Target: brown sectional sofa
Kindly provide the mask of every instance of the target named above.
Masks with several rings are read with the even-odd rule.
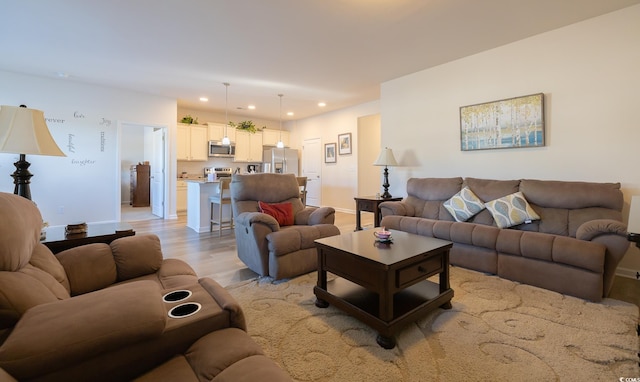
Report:
[[[139,377],[143,380],[185,380],[251,380],[261,371],[276,381],[291,380],[277,365],[265,357],[257,344],[248,336],[243,311],[229,292],[212,279],[198,278],[192,268],[181,260],[163,258],[158,237],[154,235],[138,235],[119,239],[109,244],[92,244],[73,248],[55,255],[39,241],[42,219],[35,203],[14,194],[0,193],[0,380],[41,381],[127,381]],[[175,306],[187,302],[200,304],[201,309],[191,316],[173,317],[168,314]],[[164,301],[165,294],[179,289],[191,291],[191,295],[181,301]]]
[[[617,265],[629,247],[626,235],[626,226],[622,221],[623,196],[618,183],[596,183],[522,179],[518,180],[498,180],[456,177],[452,178],[410,178],[407,183],[407,198],[398,202],[389,201],[380,204],[382,216],[381,226],[451,241],[455,244],[450,253],[451,264],[497,275],[505,278],[593,301],[599,301],[610,293]],[[508,228],[498,228],[492,214],[486,209],[464,222],[457,222],[443,204],[462,189],[466,186],[484,203],[518,192],[522,193],[540,219]]]

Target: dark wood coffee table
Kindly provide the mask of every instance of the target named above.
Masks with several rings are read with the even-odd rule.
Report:
[[[378,332],[377,343],[388,350],[396,346],[394,335],[400,328],[439,307],[450,310],[454,293],[449,284],[449,251],[452,246],[452,242],[393,230],[392,235],[393,243],[389,244],[377,243],[372,230],[366,230],[315,240],[318,253],[318,280],[314,292],[317,298],[316,306],[323,308],[331,304],[368,325]],[[439,284],[425,279],[439,273]],[[339,277],[328,282],[327,271]]]

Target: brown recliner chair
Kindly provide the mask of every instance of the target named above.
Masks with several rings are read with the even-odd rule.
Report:
[[[162,258],[159,239],[154,235],[142,235],[123,238],[108,244],[92,244],[71,249],[54,256],[39,240],[42,223],[41,215],[33,202],[12,194],[0,193],[0,369],[0,381],[8,374],[19,381],[120,381],[131,380],[155,368],[165,374],[180,371],[181,375],[203,373],[210,379],[240,361],[252,363],[255,358],[257,370],[267,363],[260,355],[260,348],[248,337],[243,312],[233,297],[215,281],[207,278],[198,279],[192,268],[180,260]],[[165,301],[163,296],[175,289],[189,290],[191,294],[182,301]],[[195,314],[180,316],[173,308],[186,302],[201,307]],[[245,367],[229,369],[227,374],[232,375]],[[191,360],[186,368],[180,357]],[[279,368],[273,363],[265,369]]]
[[[278,279],[294,277],[317,269],[317,253],[314,240],[340,234],[339,229],[334,225],[335,211],[332,207],[305,207],[300,199],[300,189],[294,174],[284,174],[263,173],[244,175],[234,174],[230,187],[238,256],[250,269],[262,276],[268,276]],[[294,224],[283,226],[271,215],[261,212],[259,202],[270,204],[290,203]]]

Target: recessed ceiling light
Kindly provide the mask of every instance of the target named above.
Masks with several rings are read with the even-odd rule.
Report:
[[[253,110],[256,108],[255,105],[248,105],[248,109]]]
[[[206,97],[200,97],[200,101],[204,102],[208,102],[208,98]]]
[[[288,116],[293,116],[294,114],[294,112],[290,112],[292,111],[288,112],[287,113]]]
[[[326,103],[324,102],[319,102],[318,105],[320,107],[325,107],[326,105]]]

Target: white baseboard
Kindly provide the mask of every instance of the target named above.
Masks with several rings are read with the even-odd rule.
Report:
[[[618,276],[625,277],[633,279],[637,279],[636,274],[637,270],[633,269],[617,267],[616,274]]]

